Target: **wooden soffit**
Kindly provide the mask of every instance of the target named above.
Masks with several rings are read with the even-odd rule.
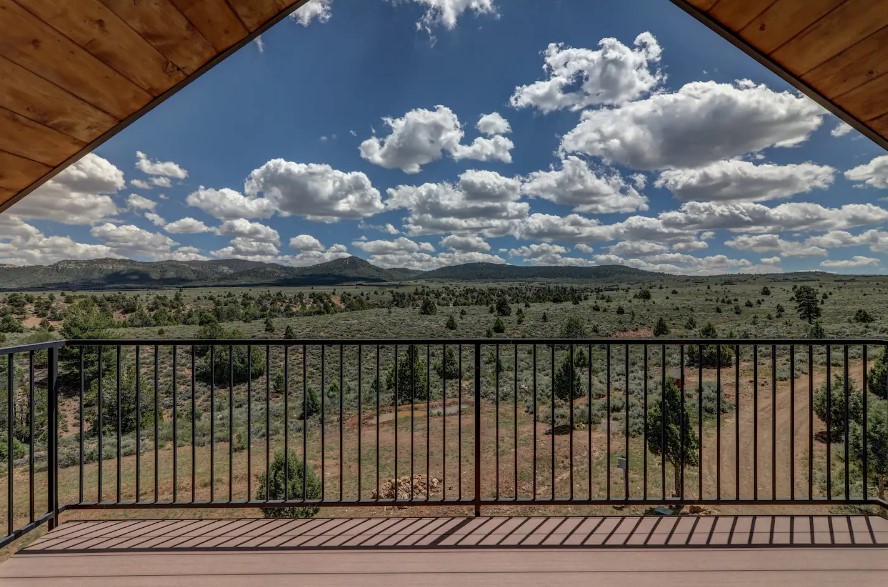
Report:
[[[888,149],[888,0],[671,0],[677,5],[734,44],[882,147]]]
[[[160,103],[307,1],[303,0],[0,0],[0,208],[1,212]]]

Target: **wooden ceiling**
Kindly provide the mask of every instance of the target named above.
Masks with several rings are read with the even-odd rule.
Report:
[[[0,213],[81,156],[89,152],[308,0],[0,0]]]
[[[671,0],[677,5],[717,32],[884,148],[888,149],[888,0]]]

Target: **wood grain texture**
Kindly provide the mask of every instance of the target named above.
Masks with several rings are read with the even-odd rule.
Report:
[[[85,143],[45,126],[35,122],[4,108],[0,107],[0,149],[13,154],[51,166],[55,166],[83,147]]]
[[[37,178],[41,177],[50,171],[51,167],[43,164],[2,151],[0,151],[0,187],[17,191],[26,187]]]
[[[692,5],[699,10],[704,11],[704,12],[710,10],[719,0],[688,0],[688,4]]]
[[[743,28],[753,19],[773,4],[775,0],[721,0],[709,10],[709,14],[720,22],[727,28],[731,30],[737,31]]]
[[[827,97],[834,98],[888,72],[888,59],[885,58],[888,53],[888,26],[856,44],[802,76],[803,80],[819,90]]]
[[[150,95],[78,45],[10,0],[0,0],[0,20],[3,32],[0,36],[0,55],[39,75],[45,79],[74,94],[118,119],[124,118],[151,100]]]
[[[299,0],[236,0],[232,5],[238,16],[243,23],[250,31],[254,31],[271,18],[283,11],[294,5]]]
[[[836,104],[853,113],[863,121],[870,121],[888,112],[888,74],[884,74],[840,96],[835,99]]]
[[[191,74],[215,56],[216,51],[184,15],[168,0],[143,0],[136,2],[129,0],[101,0],[107,7],[161,53],[187,74]]]
[[[171,85],[183,79],[185,75],[178,67],[158,51],[133,29],[98,0],[77,0],[73,2],[59,2],[55,0],[27,0],[24,6],[27,10],[66,36],[143,89],[154,95],[161,93]]]
[[[206,39],[211,43],[216,51],[222,51],[235,44],[249,32],[225,0],[172,0],[173,4],[181,11],[201,34]]]
[[[796,75],[802,76],[816,67],[846,50],[868,36],[888,25],[888,0],[848,0],[802,32],[793,39],[772,53],[772,57],[785,68]]]
[[[846,0],[806,0],[802,2],[795,0],[778,0],[749,22],[740,32],[740,36],[750,43],[763,53],[768,54],[787,42],[833,9],[842,4]]]
[[[116,119],[28,70],[0,56],[0,94],[3,106],[29,119],[85,142],[90,142],[116,123]]]
[[[869,123],[871,127],[874,131],[879,133],[884,136],[888,136],[888,113],[873,120]]]

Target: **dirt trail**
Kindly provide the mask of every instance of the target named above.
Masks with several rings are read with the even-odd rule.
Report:
[[[769,369],[760,368],[756,412],[752,409],[755,401],[752,376],[741,367],[741,380],[738,412],[721,418],[720,461],[718,457],[718,436],[715,430],[705,431],[703,437],[703,459],[704,493],[706,497],[716,497],[716,475],[720,468],[721,497],[737,497],[737,431],[739,427],[740,455],[740,472],[739,489],[741,498],[753,498],[756,484],[758,497],[766,499],[773,496],[775,489],[777,498],[789,498],[794,484],[796,496],[808,495],[808,468],[809,440],[812,436],[809,420],[809,377],[805,372],[794,379],[794,410],[792,399],[793,381],[777,381],[776,392],[776,419],[774,409],[774,396]],[[826,445],[815,439],[813,443],[814,475],[814,494],[819,495],[818,470],[825,467]],[[863,378],[862,361],[849,362],[849,378],[860,387]],[[723,385],[728,396],[734,398],[734,369],[725,369],[722,373],[723,384],[728,380],[731,385]],[[826,381],[825,369],[815,371],[813,378],[814,390]],[[814,414],[813,421],[813,434],[823,430],[825,426]],[[772,441],[776,429],[776,447],[772,450]],[[834,368],[832,374],[844,372],[841,367]],[[834,493],[843,491],[843,487],[833,487]],[[837,465],[835,458],[833,464],[834,470]]]

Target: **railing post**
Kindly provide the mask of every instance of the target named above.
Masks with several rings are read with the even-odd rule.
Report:
[[[481,346],[479,342],[474,345],[474,447],[474,514],[476,517],[480,516],[481,494]]]
[[[47,441],[47,472],[48,476],[47,491],[47,500],[48,512],[52,514],[48,522],[48,530],[53,530],[58,524],[58,469],[57,464],[58,404],[56,387],[58,371],[58,347],[51,347],[47,349],[48,357],[47,384],[47,424],[48,428]]]

